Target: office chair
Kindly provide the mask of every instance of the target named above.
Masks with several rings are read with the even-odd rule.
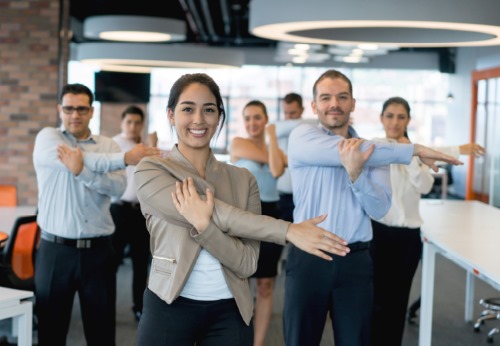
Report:
[[[6,185],[0,185],[0,206],[7,207],[17,206],[17,190],[16,186]]]
[[[486,309],[481,312],[479,319],[478,317],[474,325],[474,332],[480,332],[480,326],[487,320],[500,320],[500,298],[487,298],[481,299],[479,303]],[[495,334],[500,333],[500,328],[496,327],[488,331],[487,340],[491,344],[493,341],[493,337]]]
[[[35,289],[34,278],[35,273],[34,266],[35,256],[39,241],[40,235],[40,229],[37,223],[37,215],[23,216],[17,218],[12,229],[9,239],[0,256],[0,286],[16,289],[32,291]],[[9,346],[7,335],[0,337],[0,344],[8,344]],[[37,318],[33,312],[33,328],[37,329]]]
[[[40,234],[40,230],[36,221],[36,215],[26,216],[18,217],[14,225],[7,244],[1,256],[0,269],[0,286],[18,289],[34,291],[34,263],[36,251],[39,242]]]

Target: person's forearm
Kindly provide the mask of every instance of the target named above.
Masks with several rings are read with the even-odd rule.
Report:
[[[100,153],[92,153],[84,152],[84,166],[90,170],[97,173],[106,173],[115,171],[120,170],[125,168],[124,153],[122,152]]]
[[[278,145],[277,139],[275,135],[271,135],[269,138],[269,167],[272,175],[276,178],[280,177],[284,173],[285,167],[284,156],[281,150]]]
[[[247,278],[256,272],[259,253],[260,243],[256,240],[242,239],[231,236],[217,229],[199,234],[192,234],[193,239],[220,261],[222,265],[228,268],[241,278]]]
[[[125,191],[127,182],[126,175],[124,171],[120,171],[107,173],[96,173],[84,168],[80,174],[75,178],[84,184],[88,188],[96,191],[101,194],[114,197],[118,197],[122,196]]]

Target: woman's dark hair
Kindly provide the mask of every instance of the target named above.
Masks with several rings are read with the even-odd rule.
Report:
[[[60,101],[62,104],[62,101],[63,97],[67,94],[75,94],[73,95],[82,94],[86,94],[89,98],[89,103],[91,107],[92,105],[94,100],[94,96],[91,90],[86,86],[82,84],[76,83],[74,84],[67,84],[62,88],[60,97]]]
[[[221,124],[219,130],[219,134],[225,122],[226,115],[225,114],[223,102],[219,87],[211,77],[206,74],[202,73],[195,73],[193,74],[184,74],[175,82],[171,88],[167,106],[167,110],[170,108],[173,112],[178,102],[179,98],[181,94],[188,86],[192,84],[197,83],[204,85],[209,88],[209,89],[216,98],[216,104],[218,109],[220,113],[219,123]]]
[[[262,110],[267,119],[269,118],[268,116],[267,109],[263,102],[257,100],[253,100],[249,102],[244,106],[243,110],[245,110],[247,107],[252,106],[260,107]]]
[[[411,119],[411,115],[410,111],[411,109],[408,102],[403,98],[401,97],[391,97],[384,102],[382,108],[381,117],[387,108],[387,107],[393,104],[397,104],[402,105],[405,109],[407,113],[409,118]],[[404,136],[409,139],[408,134],[406,129],[404,135]]]

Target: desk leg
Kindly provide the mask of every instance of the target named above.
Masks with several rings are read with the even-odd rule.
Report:
[[[0,319],[9,318],[13,318],[13,325],[17,326],[17,330],[13,334],[17,333],[18,343],[19,346],[32,346],[32,325],[33,303],[32,301],[26,300],[27,301],[22,301],[15,305],[4,308],[0,310]]]
[[[465,322],[469,322],[473,320],[474,305],[475,283],[475,278],[472,272],[468,270],[466,276],[466,286],[465,309]]]
[[[21,304],[23,313],[16,317],[18,325],[18,345],[21,346],[23,345],[30,346],[32,345],[32,321],[33,303],[30,301],[23,301]]]
[[[432,333],[433,298],[435,273],[435,262],[436,248],[424,239],[423,245],[422,268],[421,304],[419,339],[419,346],[427,346],[431,345]]]

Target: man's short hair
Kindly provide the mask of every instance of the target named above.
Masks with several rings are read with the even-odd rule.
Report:
[[[126,116],[128,114],[135,114],[140,116],[141,117],[141,121],[144,121],[144,113],[142,109],[136,106],[132,105],[132,106],[127,107],[122,113],[121,119],[123,120]]]
[[[283,100],[286,104],[290,104],[294,102],[297,102],[300,107],[303,108],[303,101],[302,96],[296,93],[289,93],[284,96]]]
[[[317,87],[318,83],[324,79],[328,78],[333,79],[340,79],[345,81],[348,85],[351,96],[353,96],[352,84],[349,78],[338,70],[330,69],[323,73],[316,81],[313,86],[313,98],[316,99],[317,93]]]

